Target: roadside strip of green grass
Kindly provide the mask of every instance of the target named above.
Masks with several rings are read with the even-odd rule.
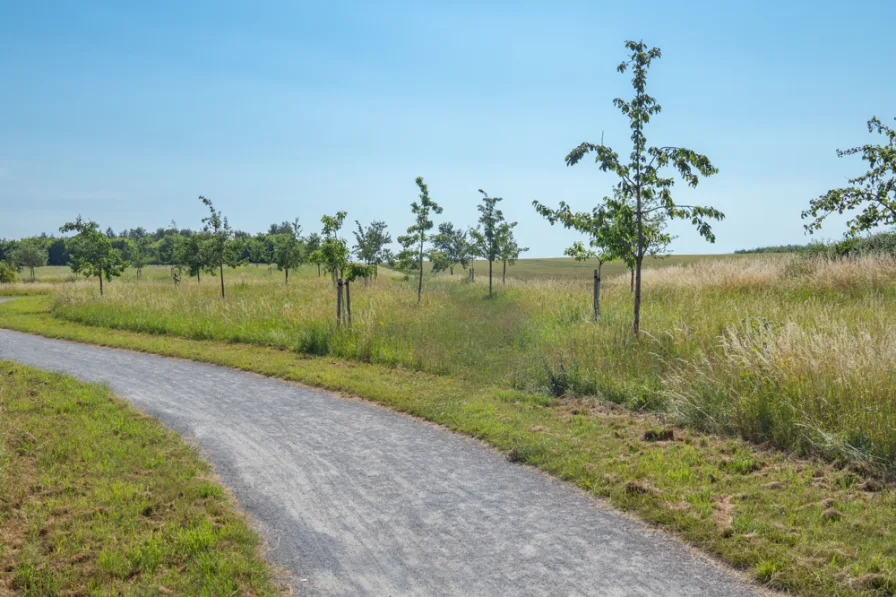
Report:
[[[310,358],[290,352],[248,345],[206,342],[91,327],[52,318],[48,297],[27,297],[0,305],[0,327],[51,337],[134,350],[212,363],[359,396],[483,440],[518,462],[532,465],[662,527],[742,570],[759,583],[803,595],[896,595],[896,492],[847,467],[800,459],[733,439],[700,434],[688,429],[667,427],[659,418],[607,406],[592,399],[557,399],[450,378],[328,358]]]
[[[275,595],[281,592],[260,553],[259,537],[235,509],[231,499],[212,477],[209,466],[173,432],[112,395],[106,387],[0,360],[0,595],[52,596],[57,595]]]

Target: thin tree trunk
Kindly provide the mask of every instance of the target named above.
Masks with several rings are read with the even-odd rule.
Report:
[[[344,285],[345,287],[345,297],[346,309],[347,323],[347,327],[351,328],[352,324],[351,302],[350,295],[350,281],[346,281]]]
[[[453,265],[449,267],[451,277],[452,276],[453,276],[454,269]]]
[[[201,285],[201,270],[197,270],[197,284],[200,285]]]
[[[630,267],[630,292],[634,293],[634,282],[635,274],[634,267]]]
[[[506,284],[506,283],[506,282],[507,260],[503,260],[502,284],[502,285]]]
[[[489,295],[491,298],[492,294],[492,260],[489,260]]]
[[[219,266],[220,273],[221,291],[222,301],[225,297],[224,283],[223,268],[223,263],[220,263]]]
[[[319,278],[321,275],[321,267],[319,262],[317,265],[318,272]]]
[[[35,269],[32,265],[31,270],[31,281],[34,282],[35,282]]]
[[[288,280],[289,270],[288,266],[285,270],[285,284],[288,285]]]
[[[640,193],[640,188],[638,191],[637,211],[638,219],[638,249],[636,257],[635,272],[634,318],[633,319],[633,333],[638,338],[640,331],[640,315],[641,293],[642,268],[643,256],[643,224],[641,211],[642,205]]]
[[[343,299],[342,290],[343,282],[340,278],[337,283],[337,322],[337,328],[341,327],[342,310],[343,306]]]
[[[601,272],[602,262],[599,262],[598,269],[594,270],[593,302],[594,317],[594,321],[597,322],[600,316],[600,300],[601,278]]]
[[[100,288],[100,293],[102,297],[103,295],[103,280],[102,271],[99,276]]]
[[[421,237],[419,253],[419,269],[418,296],[418,304],[420,304],[422,297],[423,270],[423,241]]]

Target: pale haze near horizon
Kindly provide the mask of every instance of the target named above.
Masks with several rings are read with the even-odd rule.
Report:
[[[139,226],[152,230],[170,224],[197,229],[205,213],[196,196],[210,196],[236,229],[265,231],[271,223],[299,217],[307,233],[318,229],[320,215],[346,209],[350,222],[385,219],[394,237],[412,223],[408,204],[418,196],[414,178],[423,175],[446,219],[464,227],[475,223],[479,187],[504,198],[505,215],[519,221],[518,236],[529,257],[559,256],[579,235],[548,224],[531,207],[532,200],[589,210],[616,182],[589,158],[569,169],[562,158],[581,141],[604,141],[625,156],[631,150],[626,120],[612,105],[613,98],[631,96],[630,76],[616,73],[627,38],[661,47],[664,56],[651,68],[648,90],[664,108],[646,130],[652,145],[684,145],[709,156],[720,172],[692,190],[679,181],[674,192],[678,202],[710,204],[727,213],[726,221],[716,224],[717,244],[708,244],[685,222],[672,225],[676,253],[720,253],[762,245],[806,242],[799,214],[812,198],[866,171],[860,157],[837,159],[835,150],[881,139],[868,134],[865,123],[874,114],[891,125],[896,114],[896,83],[886,27],[896,19],[896,2],[764,2],[741,5],[643,2],[644,16],[634,20],[630,8],[605,3],[425,5],[420,3],[234,4],[162,2],[140,8],[111,2],[3,4],[0,8],[0,75],[5,84],[0,106],[0,237],[13,238],[51,232],[78,214],[118,231]],[[827,223],[818,237],[840,238],[845,217]]]

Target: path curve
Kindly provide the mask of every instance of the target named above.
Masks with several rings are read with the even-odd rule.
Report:
[[[217,366],[43,338],[0,329],[0,357],[109,385],[114,392],[197,443],[246,511],[258,521],[271,548],[270,558],[291,573],[300,595],[454,596],[552,595],[649,596],[756,596],[763,593],[659,532],[616,513],[569,486],[533,470],[513,464],[478,442],[365,402]]]

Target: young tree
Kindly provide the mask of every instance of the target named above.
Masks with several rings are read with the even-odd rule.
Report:
[[[292,232],[288,233],[278,234],[273,236],[274,249],[273,256],[278,270],[285,272],[285,283],[288,284],[289,269],[295,270],[303,263],[305,255],[305,248],[297,236]]]
[[[391,236],[386,230],[386,222],[375,220],[365,229],[356,219],[357,230],[353,232],[357,243],[354,247],[354,251],[357,257],[367,265],[372,266],[375,277],[377,273],[378,265],[388,261],[388,252],[387,245],[393,242]]]
[[[451,222],[444,222],[438,225],[438,232],[433,238],[434,257],[433,262],[433,271],[437,272],[447,269],[452,276],[454,268],[458,264],[465,270],[474,257],[472,244],[468,241],[469,232],[454,227]]]
[[[309,261],[317,265],[319,278],[321,275],[321,268],[322,262],[315,260],[321,245],[321,238],[319,234],[315,233],[311,233],[304,240]]]
[[[838,158],[861,153],[869,168],[868,172],[849,181],[850,187],[831,190],[810,202],[810,207],[800,215],[803,219],[812,218],[811,222],[805,225],[805,229],[811,234],[820,229],[824,220],[832,213],[842,213],[864,207],[863,211],[847,223],[848,233],[852,235],[881,226],[896,224],[896,131],[885,125],[874,116],[867,124],[870,134],[875,132],[885,137],[886,145],[875,145],[869,144],[844,150],[837,150]]]
[[[349,264],[350,252],[347,242],[337,235],[347,215],[346,211],[341,211],[332,216],[325,215],[320,219],[323,225],[321,242],[319,248],[310,255],[311,261],[322,265],[325,271],[331,275],[337,289],[337,328],[341,325],[343,312],[345,308],[343,300],[344,276],[346,268]]]
[[[507,223],[506,222],[501,225],[500,232],[500,240],[498,258],[502,260],[503,264],[502,279],[502,285],[506,284],[507,264],[514,265],[520,254],[529,250],[528,247],[520,247],[517,242],[513,233],[513,228],[517,227],[517,222]]]
[[[140,240],[127,239],[127,258],[131,266],[135,268],[136,272],[136,279],[139,280],[141,278],[142,270],[146,265],[147,261],[146,243],[142,239]]]
[[[415,269],[419,271],[418,286],[418,305],[422,300],[423,266],[424,259],[426,255],[425,244],[430,238],[428,232],[435,226],[430,218],[430,213],[440,214],[444,210],[430,198],[427,187],[422,177],[417,177],[415,181],[420,191],[419,202],[415,201],[411,204],[411,209],[416,218],[414,224],[407,229],[408,234],[399,236],[398,241],[403,248],[398,257],[399,266],[406,272],[413,271],[408,269],[413,262]]]
[[[71,258],[70,267],[74,273],[80,273],[89,278],[94,276],[99,278],[101,297],[103,293],[103,278],[110,282],[112,278],[120,276],[128,264],[122,258],[120,252],[112,247],[109,237],[101,232],[97,223],[92,221],[84,222],[79,215],[74,222],[69,222],[60,227],[60,232],[76,232],[75,236],[68,239],[67,243]]]
[[[479,225],[470,232],[477,254],[487,260],[489,265],[489,296],[492,296],[492,278],[493,262],[499,258],[501,247],[501,227],[504,222],[503,212],[497,208],[497,203],[504,199],[499,197],[489,197],[485,191],[478,189],[483,196],[482,202],[477,208],[480,213]]]
[[[576,165],[587,153],[596,152],[596,162],[601,170],[615,174],[619,180],[616,186],[622,197],[632,200],[637,242],[635,258],[635,285],[633,331],[636,336],[640,333],[641,272],[645,249],[644,224],[651,215],[661,220],[672,219],[688,219],[696,226],[698,233],[709,241],[714,242],[715,238],[708,219],[724,219],[724,214],[713,207],[676,204],[670,193],[676,178],[660,176],[660,170],[671,165],[691,187],[697,187],[700,175],[707,177],[718,172],[707,157],[687,148],[670,146],[656,147],[648,146],[644,130],[651,117],[661,111],[661,106],[646,92],[647,74],[653,60],[661,58],[660,48],[648,48],[643,42],[627,41],[624,46],[631,52],[630,58],[618,65],[617,72],[624,73],[631,68],[633,74],[632,85],[635,93],[631,101],[616,98],[613,103],[629,120],[632,144],[629,163],[624,163],[613,149],[603,144],[582,143],[566,156],[567,166]]]
[[[116,235],[114,231],[111,227],[108,227],[105,232],[105,235],[110,239],[116,238]]]
[[[170,264],[179,268],[180,272],[186,271],[188,277],[197,277],[197,284],[201,284],[201,271],[211,269],[214,274],[214,267],[209,265],[206,248],[210,239],[208,233],[197,233],[186,236],[171,237],[174,241],[171,257]]]
[[[35,268],[45,266],[48,260],[48,252],[43,242],[34,238],[20,240],[14,249],[10,252],[10,260],[18,267],[24,267],[29,269],[31,281],[35,282]]]
[[[215,209],[212,202],[204,196],[199,196],[199,200],[209,209],[209,216],[202,219],[204,226],[203,230],[207,235],[203,244],[204,254],[203,264],[206,270],[212,273],[218,272],[220,276],[220,283],[222,300],[225,296],[223,268],[225,264],[233,268],[240,264],[238,247],[231,242],[233,232],[226,218],[222,216],[221,212]]]

